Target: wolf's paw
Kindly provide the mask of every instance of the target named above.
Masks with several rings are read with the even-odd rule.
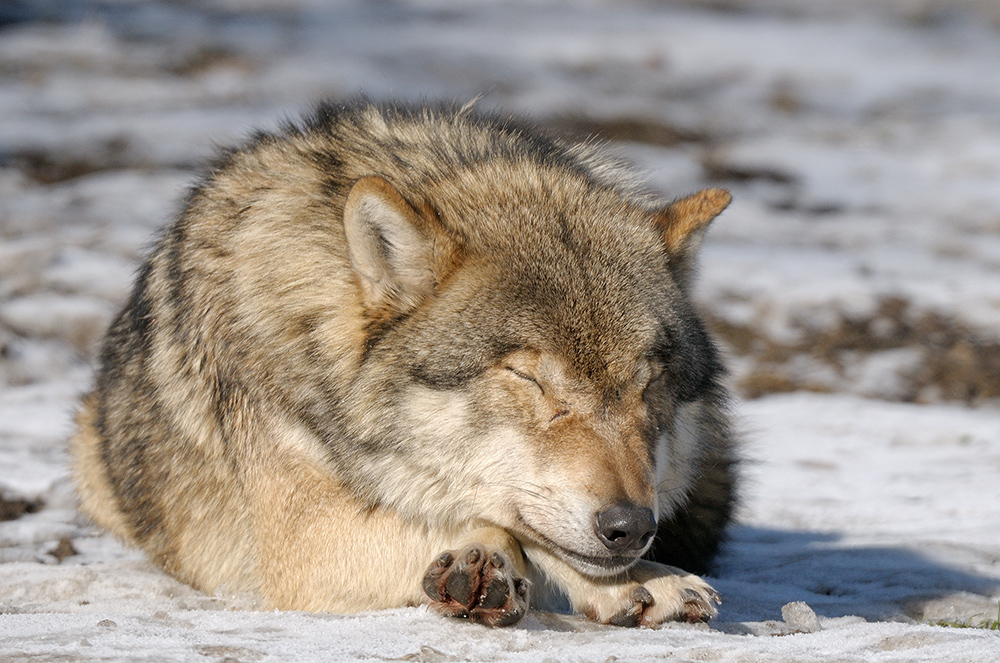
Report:
[[[581,610],[589,619],[603,623],[630,627],[655,625],[668,621],[706,622],[717,614],[716,604],[721,602],[719,594],[700,577],[671,567],[657,566],[668,571],[653,575],[643,573],[636,579],[617,585],[602,586]]]
[[[508,626],[520,620],[527,612],[529,601],[529,583],[519,575],[506,556],[500,552],[488,552],[482,546],[471,545],[459,552],[449,551],[442,554],[428,569],[423,579],[423,588],[432,601],[430,607],[437,612],[451,617],[464,618],[492,627]]]

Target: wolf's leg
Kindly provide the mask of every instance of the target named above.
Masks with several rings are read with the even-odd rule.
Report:
[[[707,621],[718,613],[715,604],[720,601],[718,594],[700,577],[670,566],[641,560],[622,574],[605,577],[585,576],[547,551],[533,546],[525,546],[525,552],[532,564],[565,593],[575,611],[595,621],[622,626],[647,626],[673,620],[693,622]]]
[[[261,499],[254,509],[260,553],[262,591],[268,607],[303,610],[348,612],[431,603],[432,609],[495,626],[513,624],[525,614],[528,604],[523,555],[517,542],[501,529],[491,527],[451,533],[411,521],[385,509],[366,507],[319,467],[300,458],[279,458],[280,454],[269,459],[267,479],[254,491]],[[428,570],[427,562],[444,549],[459,551],[438,555]],[[438,583],[427,580],[433,574]]]
[[[347,612],[390,608],[426,603],[421,582],[427,560],[437,551],[449,545],[449,538],[418,523],[412,523],[389,511],[367,508],[335,484],[318,481],[313,487],[301,482],[283,495],[262,502],[255,511],[256,536],[260,550],[258,564],[266,607],[297,610]]]
[[[258,444],[243,460],[250,468],[241,475],[245,499],[243,508],[250,514],[255,553],[251,573],[257,578],[264,607],[290,610],[349,612],[393,608],[428,602],[421,585],[428,561],[438,552],[452,546],[457,536],[404,517],[389,509],[367,505],[337,479],[309,433],[288,425],[272,436],[280,443]],[[219,583],[206,584],[210,592]]]
[[[474,530],[463,536],[458,549],[444,552],[429,567],[423,579],[424,590],[432,600],[430,608],[449,616],[469,619],[489,626],[506,626],[518,622],[527,611],[529,602],[529,585],[525,577],[525,566],[520,544],[504,530],[492,526]]]

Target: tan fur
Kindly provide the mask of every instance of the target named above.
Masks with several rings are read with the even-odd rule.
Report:
[[[94,395],[90,394],[84,401],[76,417],[77,432],[70,440],[69,449],[74,458],[73,477],[82,501],[81,510],[88,514],[94,522],[129,543],[134,543],[129,530],[116,503],[113,489],[109,484],[103,468],[104,462],[99,453],[101,441],[94,428],[93,421],[95,410],[93,403]]]
[[[205,591],[253,592],[265,608],[347,612],[429,603],[437,611],[494,625],[512,624],[527,610],[530,579],[539,608],[567,599],[574,609],[602,622],[632,625],[711,617],[717,596],[704,582],[669,563],[707,564],[718,546],[733,503],[734,456],[713,347],[686,296],[692,258],[706,226],[730,201],[727,192],[710,189],[667,206],[644,193],[628,171],[586,145],[571,145],[509,121],[460,109],[382,107],[359,102],[343,107],[323,106],[310,121],[225,154],[161,237],[138,278],[132,297],[109,330],[94,392],[83,401],[71,447],[83,511],[173,575]]]
[[[720,189],[708,189],[674,202],[665,211],[662,217],[664,228],[664,233],[668,248],[675,251],[682,250],[689,241],[692,234],[703,229],[731,203],[731,196],[727,191]]]

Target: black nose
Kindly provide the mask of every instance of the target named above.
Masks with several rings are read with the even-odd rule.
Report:
[[[630,503],[619,503],[604,511],[596,514],[594,528],[598,537],[609,550],[617,553],[640,550],[645,547],[651,538],[655,535],[657,526],[651,508],[640,507]]]

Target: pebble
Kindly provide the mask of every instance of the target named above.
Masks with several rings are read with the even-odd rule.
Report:
[[[782,617],[787,625],[800,632],[811,633],[818,631],[821,627],[817,615],[807,603],[800,601],[786,603],[781,609]]]

